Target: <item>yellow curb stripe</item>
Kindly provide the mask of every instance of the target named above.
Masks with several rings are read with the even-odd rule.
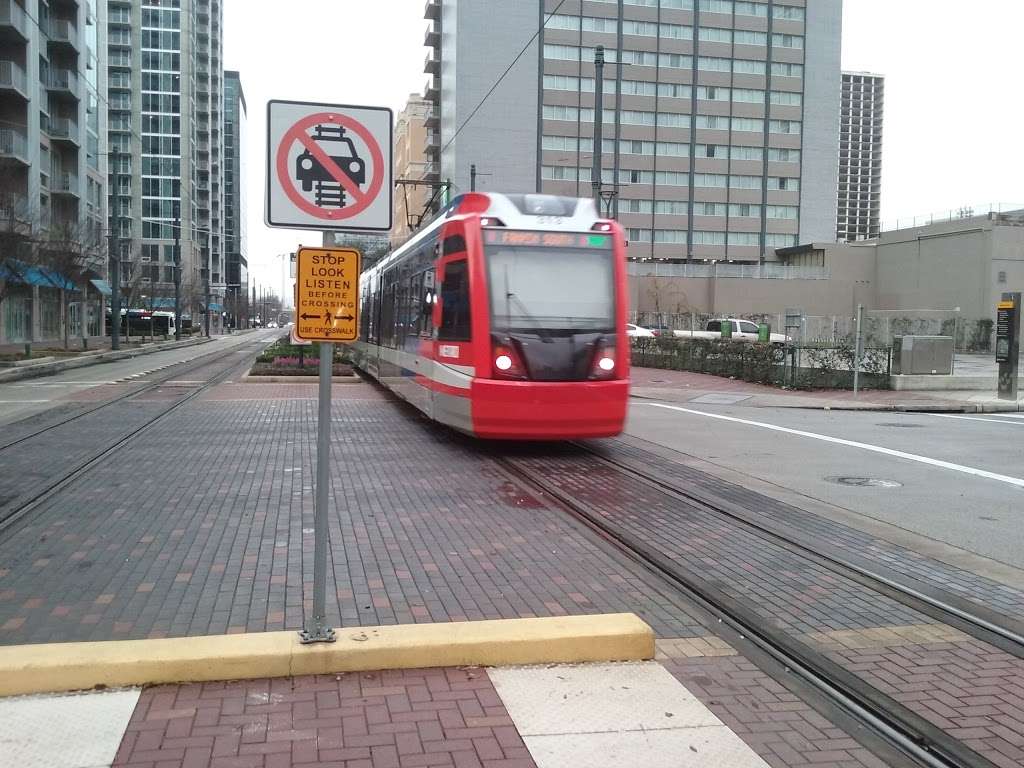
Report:
[[[632,613],[350,628],[338,630],[337,643],[302,645],[294,631],[162,639],[0,646],[0,696],[162,683],[231,680],[384,669],[477,665],[486,666],[652,659],[656,648],[651,628]]]

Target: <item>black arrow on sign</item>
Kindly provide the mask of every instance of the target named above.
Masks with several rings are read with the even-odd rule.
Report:
[[[354,316],[348,315],[336,315],[334,319],[350,321],[355,319]]]
[[[301,319],[307,320],[314,319],[319,319],[321,315],[308,315],[304,313],[300,315]]]

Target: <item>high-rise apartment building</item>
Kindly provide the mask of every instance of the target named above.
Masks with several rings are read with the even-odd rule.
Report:
[[[884,78],[880,75],[861,72],[842,72],[841,128],[839,152],[839,170],[837,236],[838,241],[852,241],[878,237],[880,230],[880,207]]]
[[[841,0],[619,0],[523,0],[430,0],[426,7],[429,82],[425,96],[433,102],[426,124],[438,131],[439,165],[435,180],[452,179],[456,192],[468,190],[471,163],[490,175],[490,185],[504,191],[590,196],[595,108],[595,49],[605,47],[601,182],[629,235],[629,256],[635,259],[756,261],[775,258],[774,249],[809,241],[832,240],[835,234],[840,98]],[[541,29],[524,53],[522,45]],[[494,92],[487,94],[514,60]]]
[[[118,188],[111,191],[112,208],[121,240],[122,282],[131,289],[167,298],[173,293],[175,242],[180,240],[183,307],[196,321],[205,304],[204,295],[210,294],[209,312],[217,319],[220,315],[219,297],[224,295],[226,278],[224,251],[222,8],[221,0],[108,0],[109,127],[110,149],[119,156]]]
[[[0,0],[0,207],[6,220],[19,220],[32,229],[38,239],[103,245],[105,145],[104,140],[105,118],[98,105],[105,86],[102,69],[101,26],[104,10],[85,2],[33,3],[27,6],[14,0]]]
[[[394,132],[394,148],[395,178],[399,180],[424,181],[430,169],[426,153],[429,147],[433,153],[438,141],[437,131],[426,131],[426,120],[431,110],[431,102],[417,94],[411,94],[405,108],[398,113]],[[399,244],[407,239],[417,224],[433,191],[429,186],[400,185],[395,189],[393,226],[391,232],[391,243]]]
[[[247,143],[247,108],[239,73],[235,71],[224,71],[224,124],[223,129],[224,151],[224,242],[228,311],[236,327],[240,327],[247,318],[248,293],[247,226],[246,218],[247,206],[246,182],[248,178],[244,165],[244,160]]]

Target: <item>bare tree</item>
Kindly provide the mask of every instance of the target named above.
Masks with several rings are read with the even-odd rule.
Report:
[[[0,175],[0,310],[12,287],[21,280],[4,279],[6,273],[17,277],[23,267],[31,266],[36,263],[38,254],[36,233],[39,217],[25,197],[5,188]]]

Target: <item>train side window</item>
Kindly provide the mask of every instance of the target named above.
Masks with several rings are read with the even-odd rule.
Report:
[[[465,259],[448,262],[445,266],[440,290],[441,308],[441,324],[438,330],[437,339],[451,341],[469,341],[471,337],[471,322],[468,265]]]

